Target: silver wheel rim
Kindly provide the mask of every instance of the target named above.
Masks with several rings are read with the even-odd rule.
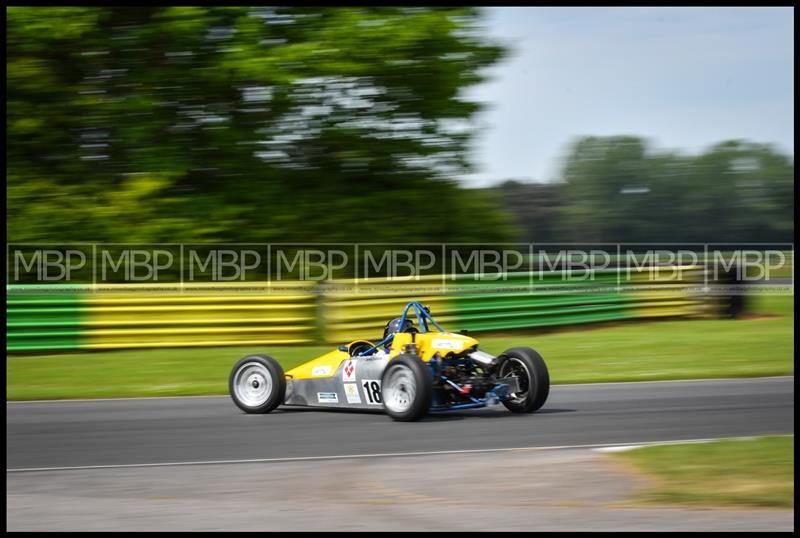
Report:
[[[404,366],[395,366],[390,372],[382,388],[384,404],[388,409],[394,412],[401,413],[407,411],[411,406],[414,400],[416,393],[416,383],[412,371],[408,368]]]
[[[526,398],[531,386],[532,378],[527,366],[523,361],[513,357],[509,357],[502,363],[499,374],[499,379],[501,382],[503,378],[520,378],[519,373],[523,372],[527,376],[528,386],[528,390],[510,394],[509,399],[515,403],[520,403]]]
[[[233,386],[235,395],[238,401],[244,405],[250,407],[257,407],[263,405],[269,398],[273,389],[272,377],[267,369],[263,364],[256,362],[249,362],[241,366],[236,373]]]

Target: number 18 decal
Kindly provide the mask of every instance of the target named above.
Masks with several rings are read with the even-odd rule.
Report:
[[[382,403],[381,394],[381,380],[362,380],[361,385],[364,391],[366,403],[371,404],[378,405]]]

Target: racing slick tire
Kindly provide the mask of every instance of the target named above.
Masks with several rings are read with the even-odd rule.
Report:
[[[502,377],[514,375],[518,377],[521,391],[513,394],[502,402],[505,407],[514,413],[532,413],[543,406],[548,396],[550,386],[548,369],[542,357],[533,349],[526,347],[516,347],[503,352],[500,356],[496,367],[497,379],[502,383]]]
[[[286,382],[283,370],[279,363],[273,358],[265,355],[248,355],[237,362],[230,373],[229,380],[229,392],[235,404],[246,413],[255,414],[268,413],[280,405],[284,399],[286,388]]]
[[[384,408],[387,414],[397,421],[411,421],[418,420],[426,414],[431,406],[433,390],[432,383],[432,376],[428,367],[417,355],[403,353],[390,360],[382,375],[381,384],[381,391]]]

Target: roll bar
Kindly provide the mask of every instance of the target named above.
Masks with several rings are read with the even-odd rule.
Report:
[[[407,318],[409,310],[413,308],[421,333],[425,333],[429,332],[428,320],[441,332],[446,332],[434,319],[429,312],[429,308],[425,307],[416,301],[410,301],[405,306],[401,318],[400,324],[401,328]],[[388,336],[370,348],[358,354],[359,357],[373,353],[378,347],[390,344],[393,340],[395,334],[389,334]]]

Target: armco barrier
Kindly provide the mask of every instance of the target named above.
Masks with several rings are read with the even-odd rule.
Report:
[[[486,331],[568,325],[636,318],[716,315],[707,297],[698,296],[690,286],[703,280],[703,266],[627,268],[607,269],[567,278],[560,271],[510,273],[499,277],[432,275],[413,280],[401,279],[334,280],[323,282],[237,283],[136,285],[132,284],[69,286],[9,286],[7,301],[7,352],[59,350],[202,346],[302,344],[322,339],[332,344],[363,338],[379,339],[387,320],[396,317],[409,299],[429,305],[437,320],[452,330]]]
[[[87,309],[82,299],[83,293],[60,293],[52,295],[29,295],[23,294],[15,295],[13,287],[9,287],[7,298],[7,351],[69,350],[81,348],[83,324]]]
[[[453,298],[449,296],[441,275],[422,276],[415,280],[382,278],[355,280],[351,279],[326,281],[322,286],[320,309],[324,338],[328,342],[344,342],[366,338],[379,339],[388,320],[400,315],[402,309],[408,301],[415,300],[430,306],[437,321],[446,326],[451,325],[455,318],[456,310]]]
[[[541,327],[623,319],[633,317],[629,304],[632,299],[627,293],[617,291],[617,272],[598,271],[568,280],[559,272],[510,273],[504,280],[475,281],[471,274],[457,277],[453,292],[457,311],[457,324],[460,329],[480,331]]]
[[[693,316],[703,314],[703,299],[690,291],[690,287],[703,278],[703,268],[699,266],[670,266],[635,269],[606,269],[567,278],[560,272],[524,272],[478,278],[473,275],[434,275],[411,281],[399,279],[341,280],[327,282],[321,295],[324,335],[327,342],[343,342],[369,336],[379,338],[387,320],[397,315],[406,301],[414,299],[429,305],[437,320],[454,330],[486,331],[568,325],[635,318]]]
[[[630,274],[630,283],[627,288],[633,300],[632,304],[634,308],[633,318],[690,316],[699,317],[707,313],[706,304],[709,298],[698,295],[695,291],[703,281],[705,273],[705,267],[697,265],[688,265],[684,266],[656,266],[643,268]]]
[[[145,285],[126,284],[106,285],[100,290],[91,285],[68,287],[69,293],[60,292],[58,286],[9,286],[7,301],[7,351],[13,352],[50,350],[242,345],[307,343],[315,339],[317,302],[312,282],[281,283],[281,291],[274,291],[268,283],[234,283],[194,284],[181,287],[169,284]]]

